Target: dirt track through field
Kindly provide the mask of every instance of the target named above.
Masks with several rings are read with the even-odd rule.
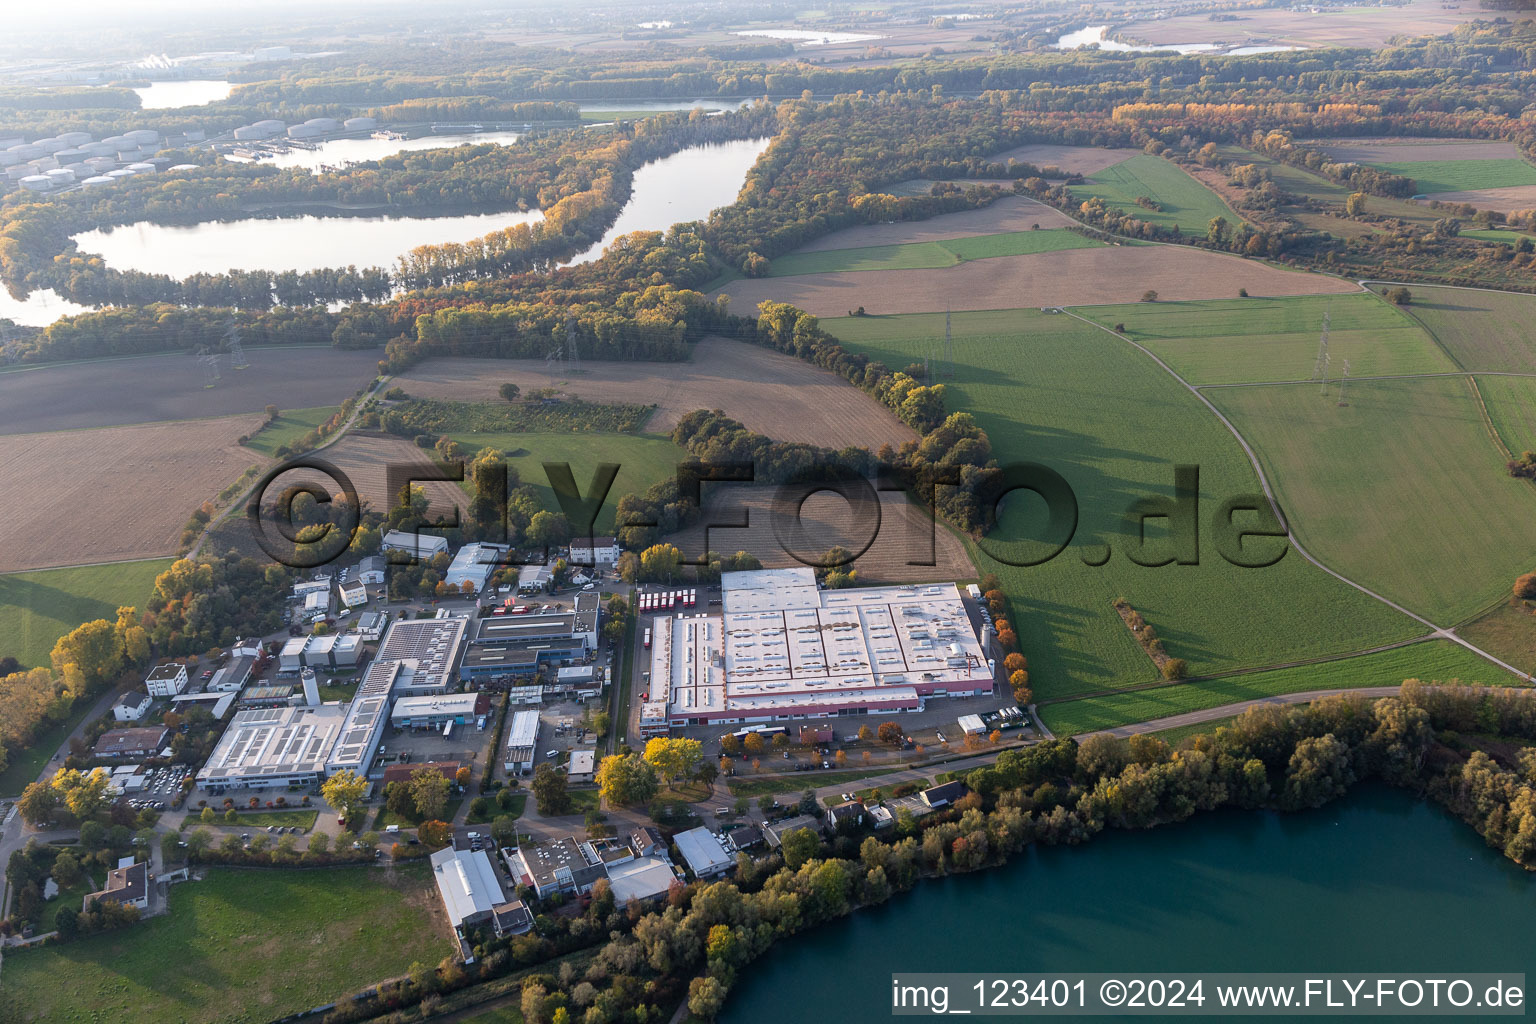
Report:
[[[1055,209],[1023,196],[1009,196],[996,201],[987,207],[942,215],[921,221],[908,221],[862,226],[835,232],[799,248],[797,252],[821,251],[944,240],[1033,229],[1036,224],[1042,229],[1063,228],[1076,223]]]
[[[1054,166],[1070,174],[1079,174],[1087,176],[1140,154],[1143,150],[1131,148],[1104,148],[1050,144],[1028,144],[993,155],[990,159],[999,163],[1006,163],[1011,160],[1035,165],[1042,168]]]
[[[7,514],[0,522],[0,573],[31,568],[161,556],[173,553],[190,513],[263,457],[234,443],[238,436],[255,431],[266,417],[260,413],[189,422],[174,422],[84,430],[0,436],[0,457],[8,497]]]
[[[804,534],[795,535],[788,546],[805,558],[816,559],[832,547],[841,546],[856,552],[868,543],[868,549],[852,563],[860,575],[874,580],[951,580],[968,577],[975,572],[959,539],[941,525],[935,527],[922,510],[897,492],[880,492],[880,518],[877,527],[872,518],[859,517],[845,499],[831,492],[821,492],[808,497],[799,511]],[[707,548],[726,555],[742,549],[756,555],[765,566],[775,568],[806,564],[789,553],[775,531],[773,512],[775,489],[767,485],[705,485],[705,513],[699,524],[667,537],[690,558],[698,558],[705,549],[705,522],[738,521],[746,514],[750,528],[709,528]],[[931,534],[934,566],[909,565],[908,561],[927,561]]]
[[[757,431],[779,440],[804,442],[834,448],[853,445],[875,449],[888,442],[897,445],[917,436],[885,408],[840,377],[791,356],[731,339],[706,337],[695,346],[691,363],[585,362],[581,374],[546,372],[543,360],[435,359],[418,365],[394,381],[413,397],[499,402],[498,387],[507,380],[517,383],[525,394],[545,386],[596,402],[654,404],[658,407],[645,427],[649,432],[669,433],[683,415],[697,409],[720,409]]]
[[[724,289],[738,311],[768,300],[785,301],[817,316],[841,316],[862,305],[872,316],[944,310],[977,310],[1138,302],[1149,289],[1165,301],[1234,297],[1242,287],[1255,296],[1358,292],[1355,283],[1332,277],[1283,270],[1255,261],[1183,247],[1148,245],[1079,249],[970,261],[945,269],[850,272],[734,281]]]

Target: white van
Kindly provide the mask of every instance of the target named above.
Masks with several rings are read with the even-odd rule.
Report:
[[[385,831],[391,834],[395,834],[400,832],[400,826],[396,824],[387,825]]]

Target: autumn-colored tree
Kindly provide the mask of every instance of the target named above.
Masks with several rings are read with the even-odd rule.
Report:
[[[865,743],[869,743],[874,739],[875,735],[874,731],[866,723],[858,728],[857,736],[859,741]]]
[[[438,820],[429,820],[423,822],[418,829],[418,837],[423,844],[429,847],[437,848],[446,847],[452,840],[452,829],[448,823]]]
[[[1027,669],[1027,661],[1021,653],[1013,652],[1006,656],[1003,663],[1005,671],[1010,675],[1016,671]]]
[[[455,772],[455,784],[462,789],[467,788],[471,780],[471,769],[467,766],[462,766]]]
[[[436,767],[424,767],[413,770],[409,782],[409,788],[418,814],[425,818],[436,818],[443,812],[448,800],[450,789],[450,783],[444,774]]]
[[[721,749],[723,754],[733,755],[739,752],[741,745],[740,740],[733,734],[726,734],[720,739]]]
[[[754,755],[762,753],[766,745],[760,733],[756,732],[752,732],[746,736],[743,744],[746,751]]]
[[[355,819],[361,816],[361,804],[368,787],[368,781],[349,769],[345,769],[330,776],[321,786],[321,795],[332,808],[336,810],[343,821],[352,822],[356,828]]]
[[[883,743],[893,746],[900,744],[904,736],[903,728],[893,720],[879,724],[877,731],[878,739]]]
[[[1513,593],[1517,598],[1526,599],[1536,598],[1536,573],[1528,573],[1517,577],[1513,587]]]
[[[647,743],[643,755],[645,761],[655,767],[663,782],[669,784],[678,779],[688,778],[695,774],[703,758],[701,741],[684,738],[652,737]]]

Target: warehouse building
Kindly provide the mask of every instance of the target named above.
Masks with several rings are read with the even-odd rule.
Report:
[[[483,590],[491,574],[501,567],[508,550],[508,546],[486,543],[470,543],[462,546],[455,555],[444,576],[444,583],[459,589],[467,582],[473,586],[476,592]]]
[[[391,715],[391,724],[396,728],[430,728],[441,729],[448,724],[467,724],[488,713],[490,706],[489,695],[482,693],[468,693],[436,696],[402,697],[396,700]]]
[[[991,692],[994,674],[953,583],[822,591],[810,567],[799,567],[723,574],[721,614],[657,618],[651,653],[652,696],[642,708],[642,731],[655,735],[664,700],[667,726],[765,722],[919,711],[928,697],[981,695]]]
[[[239,654],[232,658],[229,663],[217,670],[205,688],[208,692],[223,693],[236,693],[243,689],[248,682],[257,659],[255,655],[247,654]]]
[[[317,784],[327,773],[327,762],[348,718],[347,706],[329,704],[316,706],[290,706],[237,712],[203,767],[197,773],[198,786],[216,791],[227,789],[293,788]]]
[[[356,569],[356,578],[367,585],[380,585],[386,583],[386,571],[387,563],[382,555],[372,555],[361,559]]]
[[[515,712],[509,725],[506,752],[504,759],[504,770],[509,774],[529,774],[532,770],[539,728],[540,715],[537,711],[528,710]]]
[[[430,860],[435,881],[446,911],[464,952],[469,948],[464,931],[488,926],[499,937],[524,933],[532,929],[533,918],[526,905],[520,900],[509,900],[503,889],[494,864],[485,850],[459,850],[449,846],[432,854]],[[468,956],[466,962],[472,962],[474,957]]]
[[[384,535],[381,544],[383,550],[387,552],[398,552],[410,555],[413,559],[427,560],[438,554],[448,552],[448,543],[445,537],[419,533],[391,530]]]
[[[380,741],[390,708],[391,694],[405,668],[402,662],[375,660],[365,672],[353,700],[342,708],[346,716],[326,763],[327,773],[350,769],[361,776],[367,774]]]
[[[402,672],[395,685],[398,696],[410,696],[446,694],[455,687],[454,669],[465,641],[469,620],[460,616],[445,616],[431,619],[395,620],[386,632],[377,652],[375,662],[402,662]]]
[[[716,837],[707,827],[700,826],[677,834],[672,839],[678,851],[697,879],[705,879],[724,874],[734,866],[735,861]]]

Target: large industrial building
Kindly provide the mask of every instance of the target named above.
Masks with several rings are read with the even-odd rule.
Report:
[[[532,771],[535,747],[537,742],[540,716],[538,711],[530,710],[515,712],[507,728],[508,735],[504,760],[504,769],[509,774],[526,774]]]
[[[459,667],[460,676],[467,681],[530,676],[536,673],[540,665],[555,666],[584,661],[596,647],[601,602],[595,593],[576,594],[572,611],[537,615],[488,615],[475,620],[469,646]]]
[[[348,769],[361,776],[366,774],[381,738],[390,710],[392,689],[397,685],[404,666],[402,662],[389,662],[376,659],[365,672],[352,701],[343,707],[345,714],[344,724],[326,764],[327,773]]]
[[[819,588],[812,568],[800,567],[723,574],[722,613],[656,618],[651,653],[651,698],[642,705],[641,730],[645,736],[691,725],[778,721],[916,711],[932,696],[973,696],[991,693],[994,673],[954,584],[926,584],[824,591]]]
[[[464,642],[469,619],[459,616],[445,616],[430,619],[396,620],[391,624],[378,649],[374,663],[397,662],[401,664],[401,676],[396,682],[397,696],[441,695],[452,691],[455,682],[453,670]]]
[[[237,712],[196,779],[201,788],[226,789],[296,787],[316,784],[327,772],[328,762],[347,721],[348,710],[346,705],[329,704],[314,706],[291,706]]]
[[[490,706],[489,695],[484,693],[466,693],[440,696],[402,697],[395,701],[390,723],[396,728],[441,728],[448,724],[468,724],[487,714]]]
[[[477,592],[484,588],[491,574],[503,565],[508,549],[506,545],[483,543],[469,543],[462,546],[453,558],[444,576],[444,582],[451,587],[460,588],[468,581]]]

